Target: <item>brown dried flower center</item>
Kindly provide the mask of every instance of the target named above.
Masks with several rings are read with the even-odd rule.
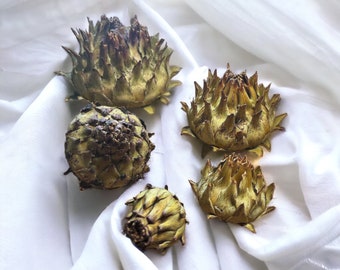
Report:
[[[125,227],[125,232],[128,237],[134,242],[136,246],[142,250],[146,248],[149,243],[150,239],[150,233],[148,229],[143,224],[141,220],[137,219],[136,219],[127,223]]]

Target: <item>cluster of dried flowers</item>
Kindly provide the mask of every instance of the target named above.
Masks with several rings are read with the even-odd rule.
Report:
[[[73,67],[70,73],[60,72],[56,73],[66,77],[73,87],[74,94],[66,100],[84,99],[89,102],[72,121],[66,133],[65,154],[69,167],[65,174],[72,172],[78,178],[81,191],[88,188],[113,189],[126,186],[144,177],[145,173],[149,171],[148,161],[155,146],[149,138],[154,134],[148,132],[143,120],[129,110],[133,108],[143,108],[150,114],[154,113],[153,103],[159,100],[166,105],[169,101],[170,90],[181,84],[174,77],[182,68],[168,64],[173,52],[157,34],[150,36],[147,28],[139,23],[136,16],[132,18],[130,26],[123,25],[117,17],[109,18],[104,15],[95,24],[88,18],[89,30],[72,30],[79,44],[79,52],[63,47],[72,59]],[[247,159],[243,151],[248,151],[263,155],[262,146],[270,151],[270,136],[276,130],[284,130],[280,125],[286,114],[276,115],[276,110],[281,98],[278,94],[269,97],[270,86],[265,87],[257,82],[257,72],[249,78],[246,73],[234,74],[229,67],[221,78],[217,76],[217,71],[210,72],[202,87],[195,81],[195,96],[190,106],[182,101],[182,109],[187,113],[188,125],[182,129],[182,134],[193,136],[202,142],[202,158],[211,150],[227,152],[216,168],[208,160],[201,172],[200,182],[189,181],[201,208],[210,218],[217,218],[223,221],[240,224],[255,233],[252,222],[275,208],[269,205],[273,196],[274,184],[267,186],[260,167],[254,167]],[[125,219],[124,232],[140,250],[151,248],[164,252],[178,240],[185,244],[186,213],[183,205],[175,195],[168,191],[168,187],[162,188],[148,186],[125,204],[131,208]]]

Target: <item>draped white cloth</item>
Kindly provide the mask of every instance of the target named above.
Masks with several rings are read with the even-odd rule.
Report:
[[[336,1],[307,0],[269,1],[151,0],[147,1],[109,0],[96,1],[84,0],[28,0],[2,0],[0,4],[0,226],[0,269],[181,269],[340,269],[340,75],[340,4]],[[55,70],[69,70],[72,63],[60,45],[78,50],[78,43],[69,28],[87,28],[86,16],[96,21],[102,14],[119,17],[125,25],[135,13],[143,25],[147,25],[151,34],[160,33],[174,50],[170,63],[182,66],[182,71],[175,77],[184,83],[174,90],[169,105],[158,105],[155,115],[149,116],[142,110],[135,111],[146,123],[148,130],[155,133],[152,140],[156,146],[149,163],[151,170],[144,179],[125,189],[110,191],[91,190],[79,191],[77,179],[71,174],[64,176],[67,165],[64,155],[65,132],[69,123],[85,103],[67,103],[63,100],[71,91],[63,78],[54,75]],[[246,70],[249,76],[258,71],[259,81],[265,84],[272,83],[271,94],[278,93],[283,97],[278,113],[287,112],[288,116],[283,123],[287,131],[273,135],[271,152],[266,152],[259,162],[268,183],[275,182],[276,188],[271,205],[276,205],[276,210],[255,222],[256,235],[242,227],[207,219],[200,209],[188,183],[188,179],[199,181],[200,171],[206,160],[200,158],[200,144],[195,140],[180,135],[181,128],[186,125],[186,115],[181,109],[180,101],[190,102],[194,94],[194,80],[201,85],[209,67],[222,74],[228,62],[235,73]],[[187,214],[186,244],[182,246],[178,243],[163,256],[154,251],[139,252],[122,233],[122,225],[127,209],[124,203],[143,189],[147,182],[162,188],[166,183],[184,204]],[[217,155],[210,155],[214,163],[218,162]]]

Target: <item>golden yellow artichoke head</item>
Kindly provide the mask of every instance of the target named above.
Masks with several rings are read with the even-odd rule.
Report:
[[[126,222],[124,226],[124,232],[131,240],[136,247],[143,251],[146,249],[154,249],[159,250],[163,253],[178,240],[184,245],[185,243],[185,229],[187,221],[186,218],[186,213],[183,205],[176,196],[169,192],[167,186],[163,188],[152,187],[149,183],[145,189],[130,200],[126,201],[126,205],[130,206],[131,208],[126,217]]]
[[[190,105],[182,101],[182,109],[187,115],[188,125],[182,129],[182,134],[193,136],[203,142],[202,157],[210,150],[221,150],[231,152],[247,150],[251,149],[260,156],[262,155],[262,146],[270,150],[271,146],[270,139],[270,135],[277,130],[285,130],[280,125],[287,113],[276,115],[276,110],[280,101],[280,94],[274,94],[270,99],[269,95],[270,85],[266,87],[262,84],[258,84],[258,75],[256,73],[249,78],[245,72],[238,74],[234,74],[230,69],[228,64],[227,70],[220,78],[215,70],[213,74],[210,69],[207,78],[204,82],[203,87],[195,82],[195,96]]]
[[[217,167],[213,167],[209,159],[201,172],[201,178],[199,182],[189,181],[193,191],[198,200],[200,207],[209,219],[214,218],[227,222],[238,224],[244,226],[252,232],[256,232],[252,223],[260,217],[272,211],[276,208],[268,205],[272,198],[275,188],[274,183],[267,186],[260,167],[255,167],[247,160],[246,156],[242,157],[233,153],[227,156],[219,163]]]
[[[79,29],[72,30],[78,41],[80,49],[78,53],[71,49],[63,47],[72,59],[73,67],[71,73],[58,72],[58,74],[66,76],[74,87],[74,97],[81,97],[97,104],[111,106],[122,106],[129,108],[144,107],[148,112],[153,113],[152,103],[157,100],[167,104],[171,89],[181,83],[171,79],[182,69],[177,66],[170,66],[169,60],[173,51],[166,45],[164,39],[160,39],[158,34],[150,36],[147,28],[139,23],[136,16],[132,18],[130,26],[123,25],[117,17],[108,18],[104,15],[94,24],[92,20],[88,19],[89,26],[87,31]]]

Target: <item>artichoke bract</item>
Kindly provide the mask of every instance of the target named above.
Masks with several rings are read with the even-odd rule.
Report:
[[[130,27],[123,25],[117,17],[108,18],[104,15],[94,24],[93,20],[88,19],[89,26],[87,31],[79,29],[72,30],[78,41],[80,49],[78,53],[71,49],[63,47],[72,59],[73,67],[71,73],[58,72],[58,74],[66,76],[73,86],[75,94],[73,98],[81,97],[97,104],[111,106],[123,106],[127,108],[145,107],[146,111],[153,113],[152,103],[157,100],[167,104],[171,89],[179,85],[180,81],[171,79],[180,71],[181,67],[169,65],[169,60],[173,52],[167,45],[164,39],[160,39],[158,34],[150,36],[147,28],[139,23],[136,16],[132,18]]]
[[[219,163],[217,167],[213,167],[209,159],[201,172],[201,178],[197,184],[190,179],[189,182],[202,210],[207,215],[208,219],[216,218],[222,221],[238,224],[245,227],[255,234],[255,229],[252,223],[260,217],[274,210],[275,206],[267,206],[272,199],[275,187],[274,182],[267,186],[260,166],[255,167],[248,161],[246,156],[242,157],[233,153],[227,156]]]
[[[181,133],[187,135],[193,136],[203,142],[202,154],[203,158],[211,149],[215,151],[222,150],[231,153],[250,149],[261,157],[263,153],[262,145],[269,151],[271,147],[270,136],[276,130],[285,130],[281,125],[282,120],[288,115],[285,113],[276,116],[276,110],[280,101],[280,94],[275,94],[269,99],[270,84],[266,87],[262,84],[258,84],[258,77],[257,72],[249,78],[245,72],[238,74],[234,74],[228,65],[226,71],[222,77],[218,77],[216,69],[213,73],[209,70],[207,79],[204,81],[203,88],[195,81],[195,96],[190,105],[182,101],[182,109],[186,112],[189,125],[183,128]]]
[[[72,121],[69,126],[66,136],[65,149],[65,155],[69,165],[69,169],[65,174],[71,172],[78,178],[80,185],[80,189],[96,188],[99,189],[113,189],[125,186],[142,178],[149,169],[147,163],[155,146],[150,140],[152,133],[148,133],[144,123],[138,117],[127,110],[122,108],[103,106],[96,106],[92,104],[88,104]]]
[[[165,253],[167,249],[173,245],[178,239],[184,246],[185,242],[185,229],[187,221],[186,218],[186,213],[183,205],[175,195],[168,191],[168,187],[162,188],[152,187],[149,183],[145,189],[138,194],[132,199],[127,201],[126,205],[130,206],[131,208],[126,217],[126,222],[124,225],[124,234],[131,239],[134,245],[143,251],[146,249],[155,249]]]

